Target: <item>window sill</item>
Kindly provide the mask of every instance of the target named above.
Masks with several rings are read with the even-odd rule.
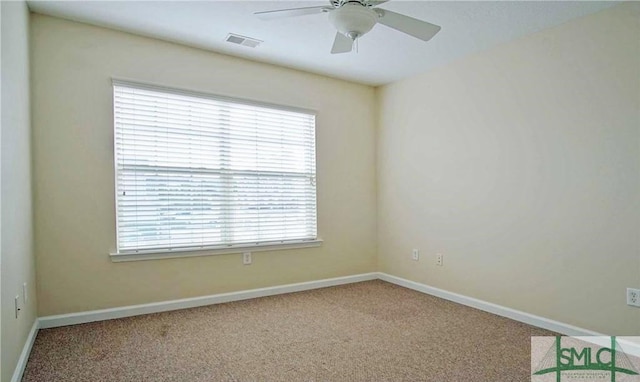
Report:
[[[322,245],[323,241],[319,239],[314,240],[308,240],[296,242],[265,244],[257,244],[239,245],[228,247],[201,249],[169,250],[165,250],[124,253],[110,253],[111,262],[119,262],[138,261],[177,258],[194,257],[241,253],[246,252],[252,252],[269,251],[293,249],[318,247]]]

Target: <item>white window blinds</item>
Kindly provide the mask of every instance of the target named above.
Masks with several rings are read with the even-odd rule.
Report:
[[[114,102],[118,253],[136,253],[163,250],[192,250],[315,240],[317,235],[315,167],[315,118],[314,114],[217,97],[114,81]]]

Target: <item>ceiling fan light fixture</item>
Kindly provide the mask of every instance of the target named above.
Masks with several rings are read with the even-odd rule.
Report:
[[[441,27],[437,25],[405,15],[375,7],[389,0],[329,0],[331,6],[316,6],[264,11],[255,13],[259,18],[267,20],[286,17],[299,16],[311,14],[328,13],[329,22],[337,29],[331,51],[332,54],[352,52],[355,45],[357,51],[357,42],[360,37],[367,33],[378,23],[384,26],[414,37],[423,41],[428,41],[440,31]]]
[[[360,37],[370,31],[376,23],[379,16],[376,12],[369,8],[358,4],[348,3],[330,12],[328,16],[331,23],[339,32],[353,40]]]

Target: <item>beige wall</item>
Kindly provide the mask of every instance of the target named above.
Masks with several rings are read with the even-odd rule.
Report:
[[[124,33],[34,14],[32,18],[32,59],[36,250],[38,265],[39,316],[190,297],[375,271],[375,153],[374,88],[311,74],[245,60]],[[317,153],[319,234],[325,243],[319,248],[254,253],[253,265],[243,267],[240,254],[120,263],[112,263],[108,255],[115,247],[113,141],[111,77],[121,78],[317,110]]]
[[[625,4],[459,60],[445,67],[379,89],[378,178],[379,267],[381,271],[581,327],[612,334],[640,335],[640,309],[625,305],[625,287],[640,287],[640,14],[637,4]],[[417,263],[410,260],[411,248],[420,248],[423,258]],[[444,267],[435,266],[435,253],[444,253]]]
[[[10,381],[24,344],[36,317],[35,266],[32,242],[32,199],[30,161],[31,152],[30,147],[29,56],[29,14],[25,2],[9,2],[1,1],[0,5],[1,9],[1,58],[2,62],[1,85],[1,168],[0,172],[1,234],[1,316],[1,381]],[[15,295],[20,295],[21,312],[17,320],[14,313],[14,299]],[[28,300],[26,304],[22,304],[22,286],[25,281],[28,285]]]
[[[640,287],[640,58],[638,5],[625,4],[457,61],[442,68],[376,90],[355,84],[40,15],[31,15],[36,253],[38,264],[38,315],[59,314],[202,295],[367,272],[377,270],[593,330],[615,334],[640,334],[640,309],[625,306],[625,287]],[[107,254],[115,247],[111,76],[318,110],[319,233],[326,243],[321,248],[255,253],[253,266],[242,266],[239,254],[112,264]],[[445,267],[435,267],[435,253],[445,253]],[[410,261],[411,248],[421,249],[421,262]],[[375,149],[377,144],[377,214]],[[376,106],[378,131],[373,130]]]

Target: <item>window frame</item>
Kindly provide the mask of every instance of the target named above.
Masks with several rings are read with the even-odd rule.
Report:
[[[118,182],[118,151],[116,141],[116,113],[115,86],[133,87],[137,89],[155,91],[232,103],[307,114],[317,118],[317,111],[303,108],[219,95],[203,92],[121,79],[112,78],[111,84],[112,102],[113,151],[114,167],[114,211],[116,235],[115,249],[109,253],[111,260],[115,262],[203,256],[249,252],[268,251],[318,247],[322,245],[323,241],[320,237],[318,202],[318,189],[315,190],[315,203],[316,237],[312,239],[286,240],[276,240],[251,243],[224,244],[201,247],[196,246],[183,248],[155,248],[120,251],[119,247]],[[317,119],[314,129],[314,145],[315,179],[317,186]]]

